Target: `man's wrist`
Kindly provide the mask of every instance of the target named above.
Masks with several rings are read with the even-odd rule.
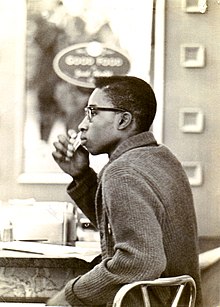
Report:
[[[78,187],[81,187],[80,190],[82,189],[85,191],[89,190],[92,186],[97,183],[97,175],[93,169],[89,167],[82,176],[77,177],[73,177],[73,181],[68,185],[67,190],[68,194],[72,194],[72,192],[76,193],[78,189]],[[80,198],[81,196],[81,191],[79,196]]]
[[[90,169],[90,168],[91,167],[87,166],[82,169],[82,167],[77,173],[77,171],[73,173],[69,173],[69,174],[73,179],[73,180],[77,181],[81,181],[88,172]]]

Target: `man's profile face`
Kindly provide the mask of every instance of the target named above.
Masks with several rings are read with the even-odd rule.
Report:
[[[117,112],[104,110],[95,110],[92,114],[92,118],[89,118],[86,114],[84,120],[80,123],[79,128],[82,132],[82,145],[85,146],[90,153],[95,155],[105,153],[110,154],[117,146],[118,141],[117,116]],[[95,89],[91,95],[88,102],[88,106],[93,106],[111,108],[115,108],[108,97],[102,89]]]

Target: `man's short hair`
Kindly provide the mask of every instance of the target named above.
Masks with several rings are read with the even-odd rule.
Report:
[[[99,77],[95,78],[95,84],[96,88],[102,89],[110,99],[112,104],[116,107],[124,109],[128,111],[132,114],[136,122],[138,132],[148,131],[153,122],[156,112],[157,104],[154,92],[149,84],[143,80],[136,77],[130,76],[112,76],[110,77]]]

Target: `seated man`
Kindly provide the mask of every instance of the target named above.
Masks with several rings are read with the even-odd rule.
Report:
[[[141,280],[150,280],[162,277],[167,277],[188,274],[194,278],[197,286],[197,306],[201,306],[201,293],[197,243],[197,228],[192,195],[187,177],[180,163],[167,147],[157,143],[150,129],[156,113],[156,101],[154,93],[149,84],[139,78],[128,76],[114,76],[96,78],[96,87],[90,97],[85,112],[85,117],[78,127],[81,132],[81,145],[75,152],[69,143],[69,138],[65,136],[59,136],[58,141],[54,143],[56,150],[52,155],[62,170],[74,178],[67,191],[74,201],[100,232],[102,259],[92,270],[70,281],[62,291],[48,301],[48,305],[64,306],[66,301],[72,306],[111,306],[116,292],[123,284]],[[150,295],[154,307],[167,305],[172,297],[170,289],[153,289]],[[98,176],[89,166],[89,152],[93,155],[108,153],[109,161]],[[139,292],[135,291],[125,298],[124,307],[137,307],[142,306]]]

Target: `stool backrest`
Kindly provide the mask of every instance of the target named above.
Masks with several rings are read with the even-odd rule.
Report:
[[[194,307],[196,298],[196,285],[194,280],[191,276],[187,275],[183,275],[181,276],[165,278],[160,278],[155,280],[149,281],[139,281],[124,285],[119,290],[116,294],[113,303],[113,307],[121,307],[123,302],[124,298],[128,292],[137,287],[140,287],[142,293],[143,301],[145,307],[155,307],[151,305],[148,293],[148,288],[152,286],[155,287],[177,287],[177,289],[171,305],[171,307],[177,307],[186,285],[189,285],[190,289],[190,293],[189,298],[188,307]]]

